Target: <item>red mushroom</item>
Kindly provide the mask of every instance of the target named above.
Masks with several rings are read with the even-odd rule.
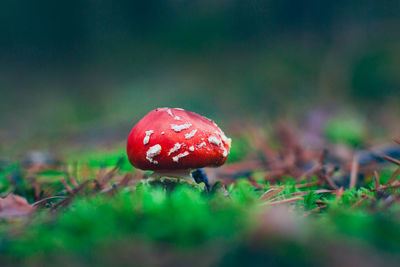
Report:
[[[167,176],[190,177],[190,170],[205,167],[217,167],[224,164],[228,156],[231,144],[231,139],[226,137],[222,130],[212,121],[196,113],[176,108],[159,108],[150,112],[139,121],[133,128],[128,138],[127,145],[127,155],[132,165],[143,170],[152,170],[159,174]]]

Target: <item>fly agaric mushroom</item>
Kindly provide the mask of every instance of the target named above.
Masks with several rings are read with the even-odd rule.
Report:
[[[153,170],[157,174],[163,176],[182,177],[189,178],[191,170],[204,167],[217,167],[224,164],[228,156],[231,144],[231,139],[226,137],[223,131],[212,121],[196,113],[177,108],[159,108],[150,112],[139,121],[133,128],[128,138],[127,145],[127,153],[129,160],[133,166],[143,170]]]

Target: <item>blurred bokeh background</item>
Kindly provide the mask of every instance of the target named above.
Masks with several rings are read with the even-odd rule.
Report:
[[[90,1],[86,0],[52,1],[6,0],[0,2],[0,153],[9,153],[15,149],[54,148],[65,140],[96,144],[96,140],[123,140],[134,123],[151,109],[161,106],[181,107],[212,117],[224,126],[236,121],[268,122],[280,118],[296,118],[317,110],[346,117],[348,113],[361,121],[365,121],[374,130],[399,127],[393,124],[393,118],[399,118],[400,80],[400,3],[395,0],[316,1],[264,0],[140,1]]]

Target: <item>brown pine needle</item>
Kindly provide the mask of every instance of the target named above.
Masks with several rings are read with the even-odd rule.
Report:
[[[338,187],[333,181],[331,177],[327,172],[324,176],[323,174],[323,176],[331,188],[336,189],[334,190],[338,189]]]
[[[321,170],[322,166],[321,164],[318,164],[316,165],[307,171],[305,172],[296,179],[296,182],[298,182],[305,178],[307,178],[312,175],[316,173]]]
[[[72,189],[67,183],[64,178],[60,178],[60,181],[63,185],[69,194],[73,194],[73,190]]]
[[[342,187],[340,187],[337,191],[336,189],[335,195],[336,193],[336,197],[339,199],[342,198],[344,192],[344,188]]]
[[[66,165],[65,167],[64,165],[63,170],[65,174],[66,179],[72,183],[73,187],[75,187],[79,186],[79,185],[74,177],[71,175],[70,174]],[[73,168],[73,172],[76,176],[77,174],[77,164],[75,161]]]
[[[120,184],[121,186],[125,186],[134,178],[133,175],[128,173],[128,175],[127,173],[121,181]]]
[[[352,165],[350,179],[350,188],[354,188],[356,186],[358,173],[359,165],[358,160],[358,156],[355,154],[354,154],[352,162]]]
[[[325,160],[328,155],[329,152],[328,149],[324,149],[321,154],[319,158],[319,161],[320,165],[323,165]]]
[[[380,180],[378,172],[375,170],[374,172],[374,176],[375,190],[378,190],[380,187]]]
[[[393,198],[386,203],[384,207],[384,209],[387,209],[396,202],[398,202],[400,200],[400,196],[398,194],[397,196],[393,196]]]
[[[118,159],[118,161],[114,167],[104,175],[100,175],[100,172],[98,176],[98,177],[95,181],[95,182],[99,188],[99,190],[102,189],[109,184],[114,177],[115,175],[122,165],[124,161],[124,158],[122,157]]]
[[[310,187],[321,184],[321,181],[319,180],[318,181],[302,184],[297,184],[295,187],[295,188],[299,188]]]
[[[335,190],[321,189],[320,190],[308,191],[299,192],[295,193],[292,193],[291,196],[303,196],[309,194],[311,192],[315,193],[316,194],[328,193],[332,193],[336,191]]]
[[[390,183],[396,180],[396,179],[400,174],[400,167],[396,169],[389,178],[388,181],[388,183]]]
[[[90,182],[90,180],[87,180],[85,181],[77,187],[75,187],[72,191],[71,195],[65,198],[59,202],[54,205],[51,209],[53,211],[54,211],[60,207],[65,207],[69,205],[71,201],[74,197],[77,194],[87,186]]]
[[[292,197],[294,198],[285,199],[280,201],[266,202],[265,202],[260,205],[273,205],[286,204],[296,202],[303,199],[302,197]]]
[[[335,193],[335,190],[323,189],[318,190],[312,191],[313,190],[308,191],[304,191],[290,194],[290,197],[293,197],[304,196],[312,192],[316,194],[329,193]],[[278,197],[271,199],[270,202],[273,202],[280,201],[283,196],[278,196]]]
[[[284,188],[282,187],[278,188],[272,188],[266,191],[260,196],[259,200],[264,200],[270,198],[271,198],[281,192]]]
[[[361,205],[361,204],[368,198],[364,196],[366,195],[362,195],[360,200],[358,201],[349,208],[351,209],[355,209]]]
[[[32,206],[36,206],[43,203],[44,202],[45,202],[52,199],[63,199],[67,197],[64,196],[54,196],[50,197],[44,198],[33,203]]]
[[[316,200],[315,203],[315,204],[320,205],[326,205],[328,204],[324,201],[320,200]]]
[[[381,191],[383,189],[393,188],[397,188],[400,187],[400,180],[396,180],[392,182],[381,186],[380,187]]]
[[[396,159],[386,155],[382,155],[382,159],[383,158],[399,166],[400,166],[400,161]]]
[[[89,180],[87,180],[85,181],[79,185],[80,186],[74,188],[73,190],[73,194],[76,194],[82,190],[92,181]]]
[[[119,182],[117,182],[106,188],[105,188],[98,193],[111,193],[113,194],[117,192],[122,188],[128,184],[133,178],[134,177],[130,174],[126,174],[123,179]]]
[[[70,179],[71,182],[74,187],[80,186],[79,185],[77,181],[74,177],[71,176]]]
[[[259,189],[264,189],[264,186],[257,183],[254,179],[250,177],[248,180],[251,185]]]
[[[314,213],[316,213],[322,210],[323,209],[327,208],[328,206],[326,205],[322,205],[324,206],[320,206],[318,207],[313,209],[306,212],[305,212],[304,216],[306,216],[310,215]]]
[[[376,199],[374,197],[367,195],[361,195],[364,197],[371,200],[375,201]]]
[[[392,138],[394,139],[392,140],[398,144],[400,144],[400,139],[396,138]]]

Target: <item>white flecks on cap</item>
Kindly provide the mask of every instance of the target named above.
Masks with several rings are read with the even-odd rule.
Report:
[[[176,162],[178,162],[180,158],[184,157],[190,154],[189,153],[188,151],[183,152],[185,153],[181,153],[176,156],[173,157],[173,161]]]
[[[182,119],[178,116],[176,116],[175,115],[174,120],[180,120]]]
[[[225,148],[224,144],[229,146],[227,147],[230,148],[231,144],[231,139],[226,137],[224,133],[220,128],[219,130],[221,131],[215,131],[215,133],[221,137],[222,141],[220,144],[220,147],[222,151],[222,156],[225,157],[228,155],[229,151]]]
[[[226,136],[222,130],[218,131],[215,131],[216,134],[219,135],[224,143],[229,145],[229,147],[231,143],[231,139],[227,137]]]
[[[223,154],[223,157],[226,157],[228,154],[228,152],[222,143],[221,142],[221,146],[220,146],[223,152],[222,156]]]
[[[170,125],[172,130],[176,131],[174,132],[179,132],[185,129],[187,129],[191,127],[193,125],[190,123],[186,123],[181,125],[172,124]]]
[[[184,109],[180,108],[175,108],[173,109],[184,111]]]
[[[181,144],[180,143],[176,143],[173,148],[170,149],[168,153],[168,156],[177,151],[181,148]]]
[[[208,139],[208,141],[211,145],[212,144],[219,146],[221,142],[221,140],[214,136],[210,136]]]
[[[145,145],[149,143],[150,137],[154,132],[153,130],[149,130],[145,132],[146,134],[146,135],[143,140],[143,144]]]
[[[203,142],[197,145],[198,148],[202,148],[202,147],[206,146],[206,142]]]
[[[195,135],[198,130],[196,129],[192,130],[190,133],[186,134],[185,135],[185,139],[190,139],[191,138]]]
[[[161,131],[161,135],[164,135],[165,134],[164,130],[162,133]]]
[[[167,109],[167,113],[172,117],[174,117],[174,116],[171,110],[169,109]]]
[[[152,163],[154,164],[158,164],[158,161],[154,160],[153,158],[161,153],[161,149],[162,149],[160,145],[158,144],[149,148],[147,152],[146,153],[146,159]]]
[[[189,150],[193,152],[195,149],[195,147],[193,146],[191,146],[190,145]]]
[[[220,132],[222,133],[221,136],[223,142],[230,145],[231,143],[231,138],[226,137],[226,136],[223,131]]]

